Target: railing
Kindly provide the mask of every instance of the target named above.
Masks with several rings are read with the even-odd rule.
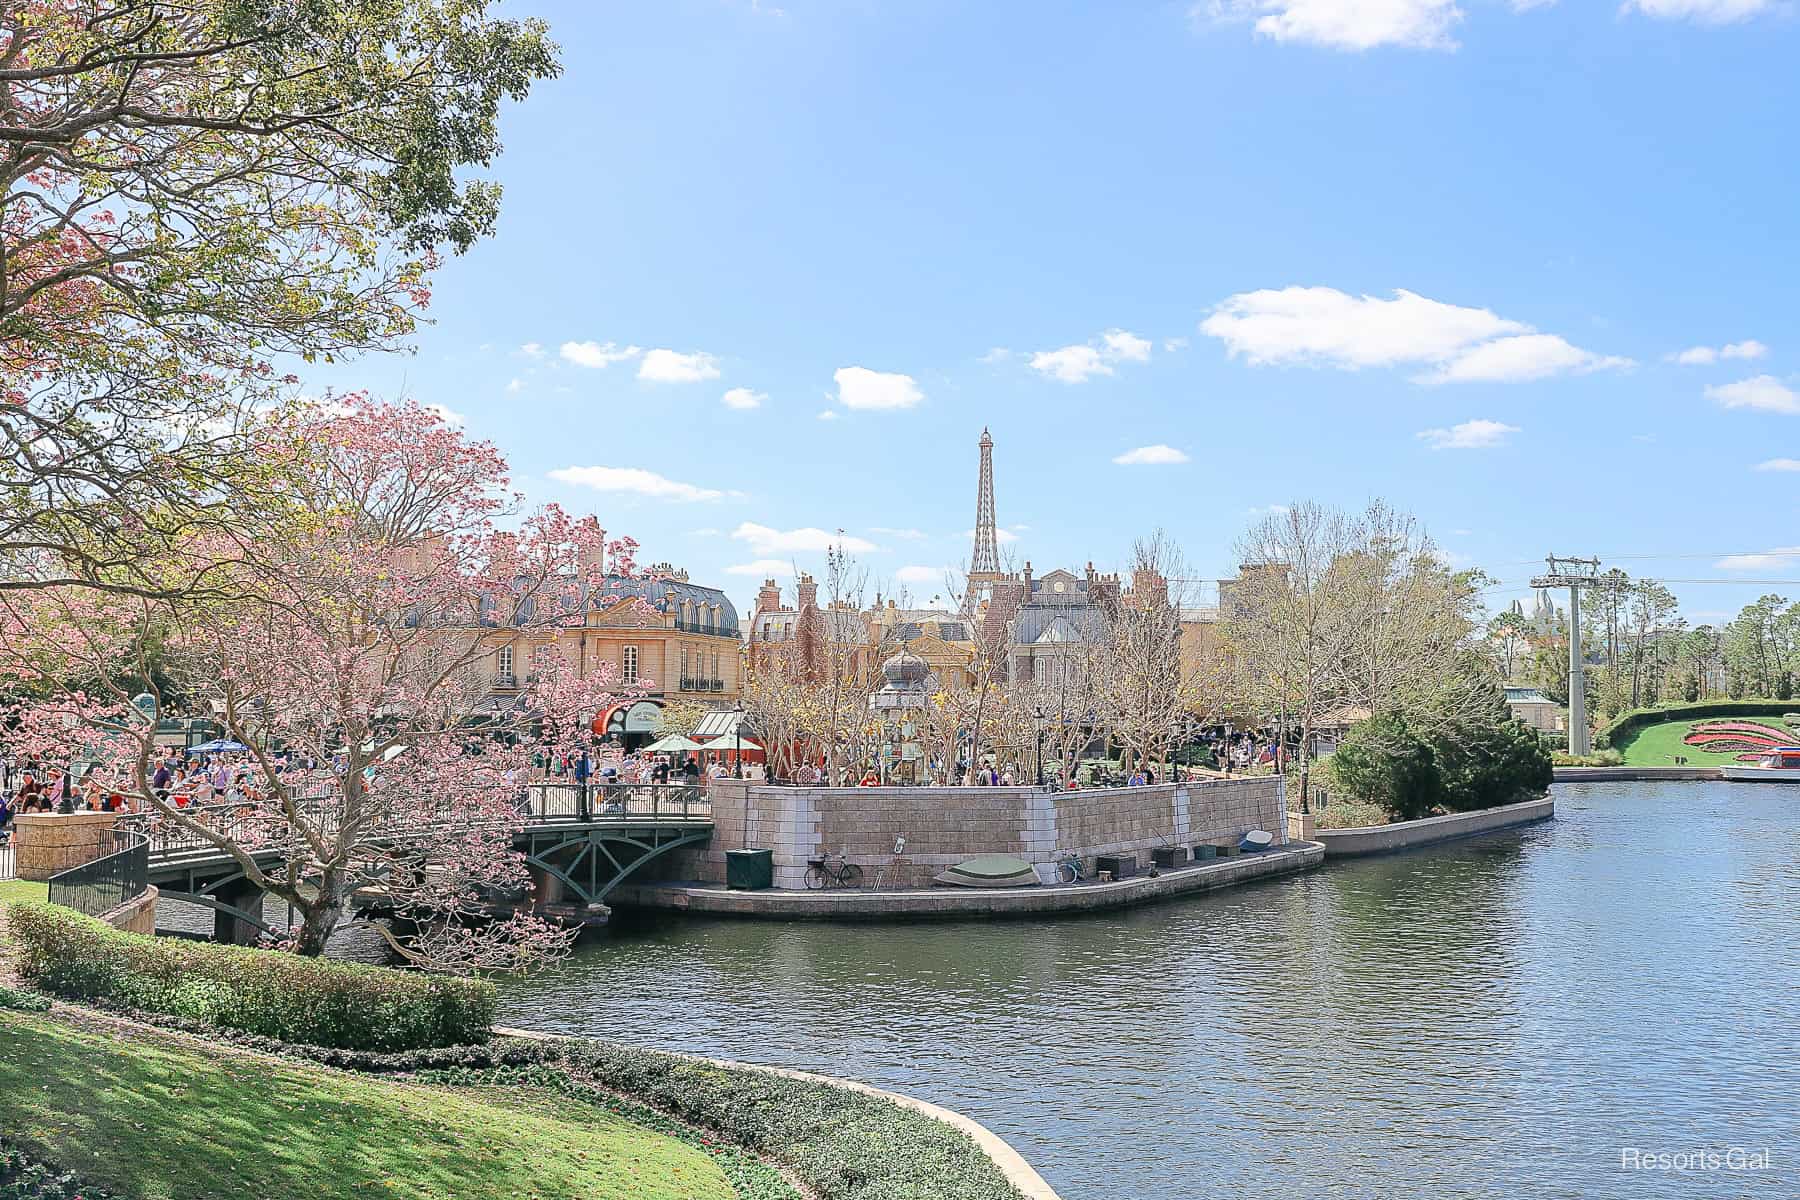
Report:
[[[525,787],[525,811],[529,822],[563,821],[590,822],[660,820],[710,820],[712,803],[700,784],[589,783],[539,782]]]
[[[148,889],[149,840],[135,830],[115,828],[105,831],[101,845],[105,853],[99,858],[53,875],[48,884],[48,901],[97,917],[140,897]]]
[[[590,782],[536,782],[520,788],[519,805],[526,824],[711,820],[711,803],[700,784],[635,784]],[[165,861],[189,855],[208,856],[222,851],[196,824],[254,855],[283,852],[299,835],[277,811],[244,802],[187,807],[179,810],[189,825],[157,812],[125,813],[118,818],[117,831],[142,840],[149,856]],[[298,800],[305,822],[321,836],[335,836],[339,808],[311,797]],[[370,835],[398,842],[419,831],[417,824],[372,830]]]

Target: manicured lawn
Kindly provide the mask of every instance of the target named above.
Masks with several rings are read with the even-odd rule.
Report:
[[[477,1200],[580,1197],[584,1200],[730,1200],[735,1190],[704,1151],[634,1125],[598,1107],[525,1087],[477,1091],[382,1081],[137,1030],[131,1037],[60,1022],[45,1015],[0,1011],[0,1130],[62,1168],[76,1171],[95,1183],[144,1200],[224,1200],[242,1197],[303,1197],[307,1200],[394,1198]]]
[[[1735,721],[1746,721],[1767,726],[1776,731],[1785,730],[1800,743],[1800,731],[1794,731],[1785,725],[1779,714],[1748,717],[1721,717],[1698,720],[1687,719],[1662,723],[1645,727],[1630,741],[1619,747],[1627,766],[1672,766],[1677,755],[1685,757],[1691,765],[1708,766],[1724,765],[1739,762],[1737,752],[1711,753],[1683,743],[1682,738],[1698,724]],[[1799,703],[1794,711],[1800,711]]]
[[[10,880],[0,880],[0,907],[14,900],[28,900],[43,901],[47,899],[47,883]]]

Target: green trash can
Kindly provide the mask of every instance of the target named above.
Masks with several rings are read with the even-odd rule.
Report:
[[[773,875],[772,850],[765,849],[726,850],[727,888],[743,890],[758,890],[771,888]]]

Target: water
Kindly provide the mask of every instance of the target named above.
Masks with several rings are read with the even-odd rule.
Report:
[[[1066,1197],[1228,1194],[1239,1196],[1519,1197],[1791,1196],[1800,1192],[1800,1038],[1793,1030],[1800,990],[1800,789],[1773,784],[1558,784],[1556,822],[1112,915],[1058,921],[830,927],[652,917],[617,926],[554,973],[503,985],[503,1013],[512,1024],[848,1075],[964,1110],[1013,1143]],[[1772,1150],[1772,1170],[1674,1173],[1621,1170],[1621,1150],[1724,1153],[1732,1145]]]

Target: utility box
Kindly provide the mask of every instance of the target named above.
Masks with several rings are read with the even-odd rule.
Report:
[[[1152,847],[1151,854],[1153,864],[1162,869],[1172,869],[1186,865],[1188,860],[1188,849],[1184,846]]]
[[[773,878],[772,849],[740,849],[726,851],[727,888],[741,890],[759,890],[771,888]]]
[[[1135,876],[1139,860],[1135,854],[1119,854],[1096,856],[1096,872],[1110,871],[1113,880],[1119,880]]]

